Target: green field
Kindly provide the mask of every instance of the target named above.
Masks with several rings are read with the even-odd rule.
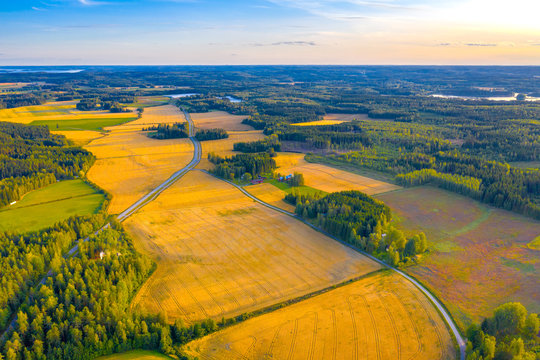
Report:
[[[88,118],[72,120],[37,120],[30,123],[30,125],[44,125],[48,126],[50,130],[68,131],[85,130],[101,131],[106,127],[113,126],[125,123],[136,119],[135,115],[134,117],[105,118]]]
[[[31,192],[25,195],[20,201],[13,205],[0,209],[0,231],[33,231],[41,229],[74,215],[87,215],[95,213],[98,210],[104,199],[103,195],[97,192],[90,186],[81,180],[65,180]]]
[[[295,192],[296,194],[303,195],[323,195],[327,194],[326,192],[307,186],[303,185],[303,186],[292,187],[286,183],[285,182],[281,182],[276,179],[271,180],[267,182],[286,192],[287,193],[291,193]]]
[[[105,356],[100,357],[95,360],[152,360],[167,359],[171,359],[170,357],[154,351],[138,350],[135,350],[122,353]]]

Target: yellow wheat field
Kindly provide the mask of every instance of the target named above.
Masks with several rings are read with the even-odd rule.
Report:
[[[57,121],[86,119],[90,118],[95,119],[120,118],[128,118],[133,117],[133,113],[112,113],[103,110],[89,111],[80,111],[76,109],[76,105],[77,101],[63,101],[61,102],[49,102],[41,105],[21,107],[0,110],[0,121],[6,121],[27,124],[37,120],[53,120]]]
[[[332,125],[339,124],[345,122],[350,122],[354,120],[370,120],[366,114],[326,114],[323,118],[323,120],[290,124],[297,126],[313,126],[328,125]]]
[[[104,136],[104,134],[98,131],[86,130],[80,130],[78,131],[51,131],[51,133],[60,135],[64,135],[67,139],[72,140],[74,144],[78,146],[82,146],[86,145],[90,142],[100,137]]]
[[[443,321],[426,297],[413,286],[398,275],[386,272],[373,274],[364,279],[301,302],[247,321],[190,343],[184,347],[187,353],[203,360],[247,359],[350,360],[404,360],[423,359],[427,360],[456,359],[456,354],[452,340]]]
[[[294,212],[296,207],[288,203],[283,200],[287,193],[273,185],[268,183],[261,183],[263,184],[252,185],[246,186],[245,189],[251,194],[261,200],[269,204],[290,212]]]
[[[222,128],[228,131],[237,131],[254,130],[251,126],[240,123],[248,117],[244,115],[233,115],[223,111],[211,111],[213,112],[201,113],[191,113],[192,118],[195,123],[195,126],[202,129],[217,128]]]
[[[358,190],[370,195],[382,193],[401,188],[399,186],[337,169],[321,164],[309,163],[304,160],[304,154],[288,153],[280,153],[276,158],[277,167],[276,172],[283,174],[290,174],[297,172],[304,174],[305,185],[327,192],[333,192],[349,190]]]
[[[253,130],[249,131],[228,131],[229,137],[225,139],[205,141],[201,142],[202,152],[202,157],[198,168],[203,169],[211,169],[214,165],[207,160],[208,153],[213,152],[221,156],[230,156],[236,154],[233,150],[234,143],[241,142],[248,142],[260,140],[265,137],[262,133],[262,131]]]
[[[157,106],[145,108],[142,117],[126,124],[121,125],[123,129],[133,129],[135,128],[140,129],[154,125],[161,124],[171,124],[181,122],[185,122],[185,118],[182,111],[177,107],[173,105],[163,105],[161,106]],[[106,130],[114,129],[117,127],[111,127]]]
[[[152,313],[166,312],[171,320],[181,318],[189,322],[209,318],[220,320],[258,309],[323,288],[380,268],[379,264],[344,246],[290,217],[271,210],[251,200],[234,187],[201,171],[195,170],[187,174],[155,200],[126,221],[125,226],[134,239],[138,250],[148,254],[158,263],[157,269],[142,287],[132,302],[134,308]]]
[[[108,191],[113,195],[109,209],[109,213],[115,214],[124,210],[168,178],[175,172],[189,163],[193,156],[193,145],[189,139],[179,139],[157,140],[148,138],[140,129],[148,123],[167,122],[181,122],[186,120],[178,108],[165,106],[148,108],[134,126],[134,122],[108,128],[109,132],[104,136],[93,141],[85,147],[97,157],[97,161],[87,174],[89,179]]]

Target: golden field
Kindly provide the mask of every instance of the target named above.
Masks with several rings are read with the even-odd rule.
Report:
[[[193,145],[189,139],[180,139],[158,140],[147,137],[140,129],[150,123],[167,122],[180,122],[185,121],[183,114],[178,108],[168,106],[147,108],[141,118],[133,122],[108,128],[109,132],[104,136],[93,141],[85,147],[97,157],[97,161],[89,171],[87,175],[90,180],[111,193],[113,197],[109,207],[109,213],[114,214],[124,210],[168,178],[175,172],[189,163],[193,156]]]
[[[275,158],[278,167],[275,172],[286,175],[296,172],[304,174],[305,185],[327,192],[333,192],[349,190],[358,190],[370,195],[392,191],[400,188],[399,186],[341,170],[321,164],[313,163],[309,163],[304,160],[304,154],[290,153],[281,153]]]
[[[0,110],[0,121],[7,121],[19,123],[28,124],[34,121],[59,121],[66,120],[95,119],[95,120],[113,118],[129,118],[134,116],[132,112],[124,113],[112,113],[103,110],[89,111],[80,111],[75,108],[78,101],[62,101],[60,102],[50,102],[40,105],[13,108]]]
[[[252,195],[265,202],[269,204],[290,212],[294,213],[296,207],[288,203],[283,200],[287,193],[284,191],[269,183],[261,183],[261,184],[245,186],[245,190],[247,191]]]
[[[79,146],[83,146],[100,137],[104,136],[102,132],[90,130],[82,130],[78,131],[51,131],[51,133],[59,135],[64,135],[68,139],[72,141],[75,145]]]
[[[184,348],[187,353],[200,359],[289,359],[308,360],[355,359],[401,360],[422,359],[455,359],[457,355],[451,337],[442,319],[425,296],[416,288],[397,274],[385,271],[376,273],[358,281],[267,314],[252,319],[187,344]]]
[[[194,122],[196,127],[203,129],[222,128],[228,131],[237,131],[254,130],[251,126],[240,123],[248,117],[244,115],[233,115],[228,113],[224,111],[210,111],[212,112],[200,113],[190,113],[191,117]]]
[[[220,320],[258,309],[312,292],[381,268],[379,264],[319,233],[291,217],[269,209],[251,200],[234,187],[201,171],[194,170],[187,174],[155,200],[126,221],[125,226],[134,239],[137,249],[153,258],[158,264],[157,269],[139,291],[131,304],[134,308],[152,313],[165,311],[170,319],[182,318],[188,322],[209,318]]]
[[[332,113],[324,115],[323,120],[290,124],[297,126],[313,126],[328,125],[332,125],[339,124],[345,122],[350,122],[354,120],[373,120],[368,117],[367,114],[346,114]]]

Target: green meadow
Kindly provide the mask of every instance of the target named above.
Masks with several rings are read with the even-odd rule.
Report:
[[[104,196],[96,191],[92,187],[81,180],[65,180],[31,192],[27,194],[19,201],[15,204],[0,209],[0,231],[22,231],[26,232],[38,230],[52,225],[58,222],[66,219],[74,215],[89,215],[95,213],[100,207],[104,200]]]

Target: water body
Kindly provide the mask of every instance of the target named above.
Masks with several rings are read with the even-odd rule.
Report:
[[[237,98],[230,96],[227,96],[223,97],[217,97],[220,99],[227,99],[232,103],[239,103],[243,101],[242,99]]]
[[[0,73],[49,73],[53,74],[56,73],[60,74],[61,73],[78,73],[84,71],[84,69],[73,69],[59,70],[61,69],[55,70],[40,69],[24,68],[0,68]]]
[[[468,96],[450,95],[434,94],[428,96],[439,98],[450,99],[476,100],[480,100],[501,101],[515,101],[516,99],[517,93],[514,93],[514,95],[510,97],[480,97]],[[526,97],[525,101],[540,101],[540,98],[536,97]]]
[[[163,96],[169,97],[174,99],[175,98],[180,98],[189,97],[197,95],[200,95],[197,93],[186,93],[182,94],[178,94],[166,95]]]

